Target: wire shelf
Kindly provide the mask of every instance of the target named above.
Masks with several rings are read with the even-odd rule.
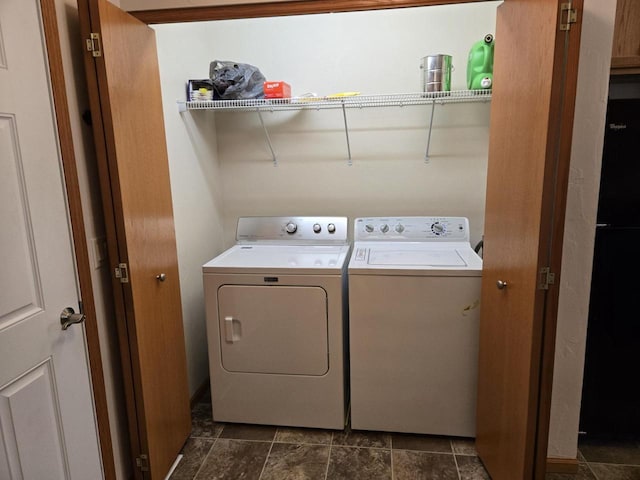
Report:
[[[490,101],[492,90],[459,90],[455,91],[420,93],[390,94],[316,97],[298,97],[283,99],[256,99],[179,102],[180,110],[200,110],[255,111],[315,110],[352,108],[383,107],[400,107],[414,105],[425,105]]]
[[[429,164],[430,156],[430,146],[435,106],[454,103],[488,102],[491,98],[492,90],[459,90],[455,91],[420,93],[390,94],[364,95],[313,97],[298,97],[283,99],[255,99],[178,102],[179,113],[189,110],[235,111],[253,112],[258,114],[273,161],[274,166],[277,166],[277,157],[266,126],[262,117],[262,112],[313,110],[336,109],[342,109],[348,158],[348,165],[352,165],[352,158],[346,110],[356,108],[383,107],[401,107],[415,105],[430,105],[431,109],[425,157],[425,162]]]

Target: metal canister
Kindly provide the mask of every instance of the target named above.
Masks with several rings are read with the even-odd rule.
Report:
[[[452,55],[436,54],[423,57],[420,67],[422,70],[422,87],[424,92],[450,91],[451,87]]]

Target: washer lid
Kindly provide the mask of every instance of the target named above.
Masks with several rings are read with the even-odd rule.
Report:
[[[298,274],[338,273],[344,268],[350,247],[349,245],[298,245],[286,246],[282,245],[238,244],[224,252],[207,263],[203,267],[203,273],[263,273],[268,272]]]
[[[391,250],[371,248],[369,254],[367,265],[425,266],[436,267],[466,267],[467,264],[459,253],[457,249],[447,250],[417,250],[395,249]]]
[[[427,242],[376,242],[355,242],[354,249],[349,265],[349,274],[418,275],[473,276],[481,276],[482,266],[482,260],[466,242],[452,242],[436,244]]]

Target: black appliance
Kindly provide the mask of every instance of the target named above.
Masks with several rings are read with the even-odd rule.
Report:
[[[585,368],[579,429],[588,436],[633,437],[640,435],[640,79],[635,78],[611,82],[607,114],[596,231],[587,337]]]

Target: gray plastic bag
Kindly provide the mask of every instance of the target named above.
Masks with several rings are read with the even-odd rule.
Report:
[[[210,77],[217,93],[222,100],[264,98],[263,84],[266,79],[257,67],[248,64],[238,63],[236,62],[215,60],[210,63]]]

